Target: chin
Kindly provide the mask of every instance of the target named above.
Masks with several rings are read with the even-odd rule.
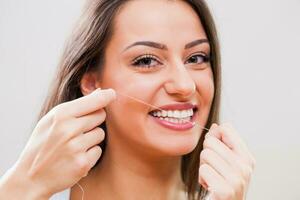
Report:
[[[152,153],[153,151],[157,152],[162,156],[180,156],[185,155],[193,151],[196,147],[199,141],[201,135],[201,131],[195,131],[197,130],[180,132],[176,131],[176,132],[168,130],[162,130],[158,131],[152,132],[147,132],[148,137],[146,137],[147,146],[149,145],[152,150],[151,149]]]

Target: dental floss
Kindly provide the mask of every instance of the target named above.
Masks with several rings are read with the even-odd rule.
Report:
[[[162,109],[158,108],[158,107],[145,102],[141,100],[136,98],[120,92],[118,91],[116,91],[117,93],[129,98],[134,100],[138,102],[149,106],[153,108],[157,109],[161,111],[163,111]],[[199,126],[201,128],[205,130],[209,131],[209,129],[205,127],[204,127],[198,123],[194,122],[194,124]]]
[[[82,192],[82,196],[81,200],[84,200],[84,190],[82,186],[78,183],[76,183],[81,190]]]
[[[119,91],[115,91],[119,94],[126,97],[136,101],[145,105],[149,106],[158,110],[163,111],[162,109],[158,108],[158,107],[145,102],[139,99],[128,95],[120,92]],[[82,192],[82,196],[81,200],[84,200],[84,190],[82,186],[78,183],[75,183],[78,185]],[[205,130],[209,131],[209,129],[205,127],[204,127],[198,123],[194,122],[194,124]],[[207,199],[205,200],[210,200],[210,196],[212,195],[208,195]]]

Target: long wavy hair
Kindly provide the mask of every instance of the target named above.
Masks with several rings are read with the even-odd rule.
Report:
[[[55,106],[64,102],[70,101],[83,96],[80,87],[80,82],[84,74],[93,70],[100,70],[105,62],[104,58],[106,46],[114,34],[114,18],[119,11],[129,0],[88,0],[81,17],[65,46],[58,68],[48,92],[48,95],[43,105],[37,120],[39,120],[51,110]],[[212,123],[219,121],[219,114],[221,86],[221,75],[220,50],[216,27],[209,8],[204,0],[185,0],[194,10],[198,15],[200,19],[199,23],[201,23],[205,31],[209,41],[211,49],[211,64],[214,80],[214,96],[210,112],[205,127],[210,127]],[[189,200],[202,199],[206,196],[207,192],[198,182],[199,155],[203,148],[203,143],[205,135],[208,131],[204,131],[200,138],[196,148],[188,154],[182,156],[181,175],[187,191]],[[104,154],[105,151],[105,139],[100,145]],[[99,126],[106,130],[105,122]],[[99,164],[99,160],[94,167]]]

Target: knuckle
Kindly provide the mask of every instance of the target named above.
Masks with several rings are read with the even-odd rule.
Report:
[[[205,138],[205,139],[203,143],[203,148],[207,148],[209,144],[209,141],[208,141],[210,137],[209,137]]]
[[[102,150],[100,146],[96,145],[95,148],[96,154],[98,155],[98,159],[101,155],[102,153]]]
[[[248,177],[251,175],[253,170],[252,169],[252,168],[246,165],[246,166],[243,167],[242,172],[243,177],[247,178]]]
[[[105,135],[104,130],[101,128],[98,127],[94,128],[91,132],[91,137],[93,137],[95,141],[99,142],[99,143],[104,139]]]
[[[229,200],[230,198],[230,200],[234,198],[235,194],[235,192],[233,188],[229,187],[227,187],[223,192],[222,197],[227,200],[228,199]]]
[[[209,137],[207,141],[208,145],[208,146],[212,146],[215,145],[216,138],[214,137],[210,137],[210,139]]]
[[[101,119],[101,121],[105,120],[106,116],[106,113],[104,109],[102,109],[98,112],[100,112],[100,116],[99,119]]]
[[[73,153],[80,152],[81,149],[80,146],[81,148],[80,144],[78,144],[77,140],[73,139],[74,140],[69,141],[67,145],[70,152],[75,152]]]
[[[242,187],[243,187],[243,182],[240,178],[236,177],[233,177],[232,182],[231,180],[232,184],[232,187],[236,189],[238,189]]]
[[[87,172],[89,168],[89,164],[87,159],[83,156],[80,156],[76,159],[75,164],[76,170],[76,174],[79,176],[84,176]]]
[[[102,141],[105,137],[105,133],[103,129],[101,128],[97,128],[97,132],[99,140],[100,141]]]
[[[100,135],[104,134],[104,130],[103,129],[99,127],[95,127],[93,130],[98,134]]]
[[[205,149],[201,151],[203,152],[200,153],[200,158],[206,161],[209,157],[211,152],[210,151],[209,149]]]
[[[70,125],[66,122],[64,122],[60,120],[61,121],[54,121],[51,126],[51,133],[55,136],[59,138],[67,138],[69,135],[70,130],[71,132]]]
[[[229,133],[230,131],[229,127],[225,125],[222,125],[220,128],[221,132],[225,134]]]
[[[208,170],[208,165],[206,164],[202,164],[201,166],[200,164],[199,171],[200,176],[201,175],[205,174]]]
[[[211,147],[213,143],[213,137],[208,137],[204,140],[203,145],[203,147],[206,148]]]
[[[246,180],[242,179],[244,180],[241,180],[241,184],[240,182],[241,188],[239,189],[245,189],[247,184]]]
[[[51,114],[52,122],[54,123],[58,123],[63,120],[65,119],[64,108],[65,107],[64,104],[60,104],[56,106],[51,110]]]

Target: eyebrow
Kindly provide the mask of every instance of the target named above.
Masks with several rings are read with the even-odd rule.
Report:
[[[128,49],[134,46],[140,45],[147,46],[163,50],[168,50],[167,46],[163,44],[151,41],[140,41],[136,42],[126,47],[123,51],[123,52]],[[204,38],[202,39],[198,39],[189,43],[188,42],[185,46],[185,49],[188,49],[193,47],[197,45],[199,45],[203,43],[208,43],[209,45],[209,43],[208,39]]]

